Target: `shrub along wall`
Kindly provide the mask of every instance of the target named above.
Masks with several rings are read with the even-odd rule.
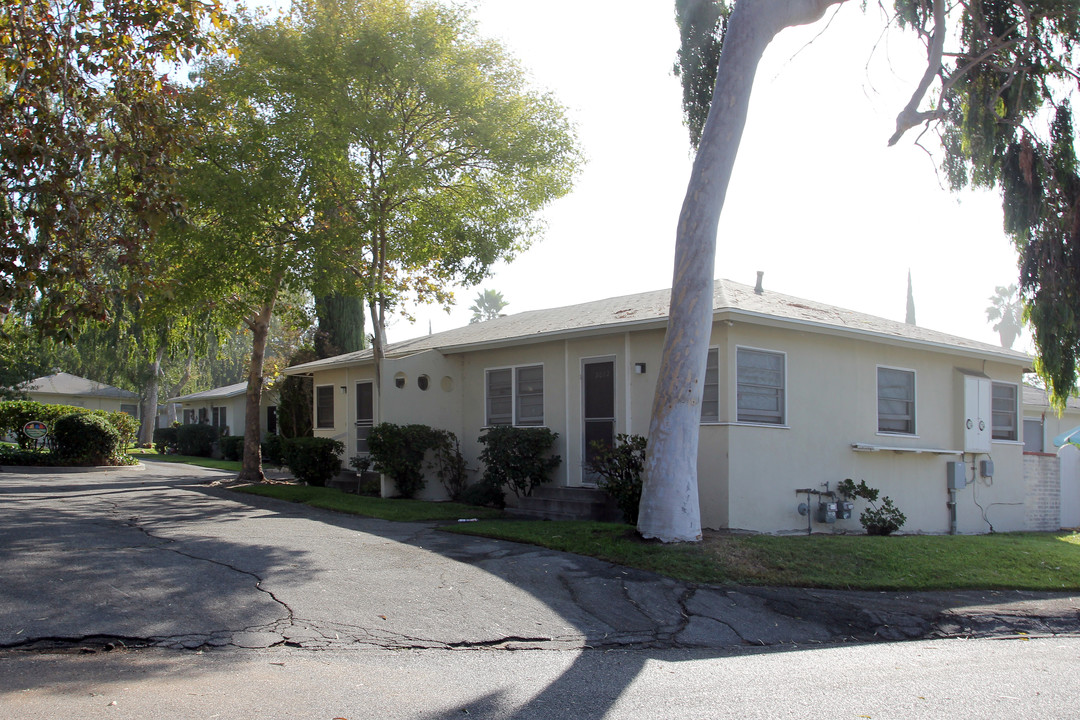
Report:
[[[120,435],[120,445],[123,449],[134,442],[138,429],[138,420],[128,414],[117,411],[90,410],[75,406],[46,404],[34,401],[0,401],[0,437],[11,435],[16,438],[21,447],[28,447],[35,444],[22,433],[23,426],[29,421],[40,421],[46,423],[51,431],[58,419],[67,415],[75,414],[99,416],[107,420]]]

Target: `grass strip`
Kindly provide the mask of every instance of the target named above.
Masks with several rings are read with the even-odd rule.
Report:
[[[207,468],[238,472],[242,469],[242,462],[209,458],[197,456],[190,456],[174,454],[159,454],[155,451],[147,449],[132,449],[128,453],[140,459],[152,462],[156,461],[187,464]]]
[[[417,500],[379,498],[356,495],[329,488],[287,484],[242,485],[234,489],[240,492],[306,504],[318,508],[400,522],[455,522],[462,519],[497,518],[503,515],[499,510],[449,502],[433,502]]]
[[[692,582],[810,587],[868,590],[897,590],[1016,589],[1038,591],[1080,591],[1080,533],[1008,533],[966,536],[896,536],[834,535],[786,536],[710,534],[701,544],[665,544],[641,540],[633,528],[623,525],[583,522],[489,521],[445,528],[450,531],[516,541],[586,555]]]

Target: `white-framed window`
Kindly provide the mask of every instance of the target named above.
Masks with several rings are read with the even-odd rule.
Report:
[[[486,370],[485,388],[486,426],[500,425],[539,426],[544,425],[543,365],[516,366]]]
[[[183,424],[194,424],[196,421],[196,414],[194,409],[185,409],[182,411],[183,419]]]
[[[120,408],[120,412],[127,414],[132,417],[138,417],[138,406],[134,404],[121,404]]]
[[[1035,418],[1023,418],[1023,424],[1024,452],[1041,453],[1045,452],[1044,427],[1043,417],[1037,417]]]
[[[701,409],[701,423],[712,423],[719,422],[720,403],[719,398],[719,348],[710,348],[708,352],[705,376],[703,383],[703,393]]]
[[[1018,420],[1019,416],[1019,385],[1011,383],[992,382],[991,401],[992,429],[992,440],[1019,441],[1019,436]]]
[[[334,428],[334,385],[325,385],[315,387],[315,402],[316,428]]]
[[[916,387],[914,370],[877,366],[877,377],[878,433],[915,435]]]
[[[212,420],[211,424],[215,427],[222,429],[227,428],[227,408],[223,406],[220,407],[216,406],[212,408]]]
[[[738,347],[736,351],[737,407],[737,421],[743,423],[755,423],[783,425],[785,421],[786,399],[786,357],[784,353],[744,347]]]

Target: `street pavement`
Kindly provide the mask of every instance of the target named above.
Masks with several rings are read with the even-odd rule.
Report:
[[[62,698],[69,718],[76,696],[96,707],[79,689],[92,680],[113,687],[118,678],[153,678],[162,693],[205,675],[229,686],[236,702],[260,686],[282,714],[254,713],[253,717],[335,717],[283,711],[290,686],[299,694],[319,676],[338,678],[327,699],[364,686],[365,675],[428,678],[395,706],[353,717],[427,717],[413,706],[418,697],[452,714],[471,705],[484,716],[546,717],[534,700],[526,705],[538,714],[518,714],[513,695],[477,701],[474,687],[454,667],[498,665],[507,686],[551,700],[547,710],[573,702],[590,704],[588,677],[599,683],[590,716],[610,712],[622,694],[671,658],[767,664],[762,658],[806,657],[805,650],[897,646],[859,642],[963,638],[1022,638],[1051,644],[1075,662],[1080,631],[1080,597],[1065,594],[1008,592],[880,593],[693,585],[583,557],[513,543],[448,534],[426,523],[396,523],[349,516],[232,492],[221,484],[230,474],[178,465],[150,462],[141,468],[87,473],[0,472],[0,717],[28,717]],[[280,688],[271,680],[303,666],[308,673]],[[152,705],[151,683],[132,693]],[[1053,686],[1066,700],[1078,697],[1073,686]],[[457,679],[458,694],[437,690]],[[658,674],[658,702],[669,693]],[[212,717],[196,710],[176,717]],[[531,662],[541,662],[546,670],[529,672]],[[207,669],[229,665],[225,676]],[[25,712],[4,714],[26,702]],[[994,656],[980,646],[978,658]]]

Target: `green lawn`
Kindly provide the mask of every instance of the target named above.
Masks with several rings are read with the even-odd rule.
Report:
[[[455,522],[461,519],[497,518],[502,516],[502,511],[448,502],[431,502],[415,500],[377,498],[346,493],[335,489],[289,484],[244,485],[236,488],[237,491],[302,503],[315,507],[398,522],[445,521]]]
[[[890,536],[842,535],[782,536],[710,533],[701,544],[664,544],[642,541],[631,526],[593,522],[505,520],[497,510],[458,504],[358,496],[331,489],[287,484],[239,486],[238,491],[312,505],[321,508],[390,520],[448,522],[443,530],[510,540],[590,556],[692,582],[813,587],[872,590],[1012,589],[1080,592],[1080,533],[1012,533],[970,536]],[[457,520],[474,518],[478,521],[458,524]]]
[[[238,461],[222,460],[203,457],[172,454],[162,455],[151,449],[139,448],[129,449],[129,454],[142,460],[170,462],[175,463],[184,463],[207,468],[238,472],[242,469],[242,463]]]
[[[896,536],[836,535],[786,536],[713,534],[700,544],[665,545],[641,540],[633,529],[624,525],[576,522],[487,521],[447,529],[454,532],[506,539],[587,555],[689,581],[870,590],[1001,589],[1080,591],[1080,534],[1011,533],[973,536]]]

